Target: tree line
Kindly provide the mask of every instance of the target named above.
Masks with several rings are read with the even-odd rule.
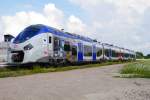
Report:
[[[147,54],[145,57],[144,54],[141,52],[136,52],[136,58],[139,59],[150,59],[150,54]]]

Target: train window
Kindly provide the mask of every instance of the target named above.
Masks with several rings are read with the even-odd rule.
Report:
[[[77,55],[77,48],[76,47],[72,47],[72,55],[75,55],[73,56]]]
[[[126,58],[130,56],[128,55],[130,54],[126,53],[124,55]]]
[[[83,47],[81,46],[84,46],[80,43],[79,42],[78,47],[79,52],[83,52]]]
[[[117,57],[118,55],[118,53],[114,50],[112,50],[112,57]]]
[[[102,55],[102,48],[97,48],[97,55],[98,57]]]
[[[36,35],[40,32],[40,27],[38,26],[32,26],[28,27],[23,31],[15,38],[13,42],[16,43],[21,43],[31,38]]]
[[[135,56],[136,55],[132,54],[132,58],[135,58]]]
[[[115,52],[116,51],[112,50],[112,57],[115,57]]]
[[[71,48],[69,42],[65,42],[64,47],[64,51],[70,51]]]
[[[54,39],[54,51],[59,51],[60,49],[59,39],[56,37]]]
[[[92,56],[92,47],[90,46],[86,46],[85,44],[84,49],[84,56]]]
[[[108,58],[110,55],[110,49],[105,49],[105,54]]]
[[[51,37],[49,37],[49,43],[53,42],[51,41]]]

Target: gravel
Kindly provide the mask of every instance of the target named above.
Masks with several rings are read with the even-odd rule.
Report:
[[[120,64],[118,65],[113,65],[96,68],[90,68],[74,70],[70,71],[41,74],[31,75],[27,76],[17,77],[1,78],[0,81],[0,100],[150,100],[150,80],[148,79],[136,78],[130,79],[132,78],[118,78],[114,77],[123,66],[124,65]]]

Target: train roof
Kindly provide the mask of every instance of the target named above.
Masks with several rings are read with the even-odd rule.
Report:
[[[61,36],[74,39],[82,40],[87,42],[94,43],[102,44],[106,46],[115,47],[126,50],[134,52],[134,51],[127,49],[116,46],[112,44],[104,43],[102,43],[96,40],[83,36],[72,33],[66,32],[63,31],[49,26],[41,24],[37,24],[35,25],[31,25],[25,29],[24,30],[24,31],[23,31],[15,38],[14,42],[18,43],[17,42],[17,38],[24,39],[24,35],[23,37],[24,34],[22,34],[26,29],[31,28],[36,28],[40,30],[40,32],[36,32],[32,34],[33,36],[33,34],[36,35],[44,33],[49,32],[55,35]],[[27,34],[25,33],[28,37],[29,34]],[[21,37],[23,38],[20,38]]]
[[[64,32],[58,29],[45,25],[41,24],[36,24],[38,25],[30,25],[33,26],[37,26],[43,29],[42,30],[42,31],[47,32],[49,32],[53,34],[61,36],[70,38],[77,39],[89,42],[93,42],[93,39],[79,35],[67,32]],[[30,27],[30,26],[29,25],[29,27]]]
[[[102,42],[103,45],[112,46],[113,46],[113,44],[103,43]]]

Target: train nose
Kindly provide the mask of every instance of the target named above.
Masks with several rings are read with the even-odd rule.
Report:
[[[12,61],[17,63],[22,62],[23,62],[24,58],[24,52],[22,51],[13,51],[11,52],[12,54],[12,58],[11,56]]]

